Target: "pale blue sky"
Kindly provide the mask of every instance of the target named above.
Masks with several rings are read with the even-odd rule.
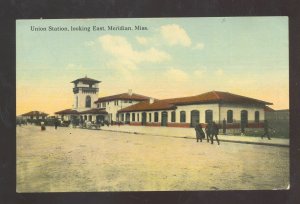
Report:
[[[86,75],[101,81],[99,96],[108,95],[125,92],[130,88],[136,93],[152,96],[158,98],[164,98],[194,95],[213,90],[226,91],[273,102],[275,109],[288,108],[288,75],[289,69],[288,54],[288,17],[245,17],[215,18],[168,18],[146,19],[117,19],[51,20],[18,20],[16,24],[17,74],[17,114],[29,111],[33,108],[51,113],[57,110],[72,107],[72,85],[68,82]],[[34,31],[30,31],[30,26],[40,27],[57,26],[91,26],[134,26],[139,25],[148,27],[148,31]]]

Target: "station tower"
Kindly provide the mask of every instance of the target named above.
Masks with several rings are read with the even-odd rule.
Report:
[[[83,111],[88,110],[92,108],[96,108],[96,106],[94,103],[98,98],[98,94],[99,90],[98,85],[101,81],[89,78],[86,75],[84,78],[80,78],[73,81],[70,83],[74,83],[73,91],[74,95],[74,98],[73,109],[77,111]]]

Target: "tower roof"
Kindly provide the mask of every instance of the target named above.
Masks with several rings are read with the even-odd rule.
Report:
[[[81,82],[89,84],[92,83],[98,83],[102,82],[91,78],[88,78],[86,75],[84,78],[80,78],[73,81],[70,83],[76,83]]]

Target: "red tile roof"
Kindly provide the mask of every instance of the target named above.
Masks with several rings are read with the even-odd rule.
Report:
[[[203,104],[206,103],[233,103],[252,104],[256,104],[271,105],[272,103],[267,102],[260,100],[230,93],[226,92],[215,91],[211,91],[206,93],[194,96],[177,98],[158,100],[151,104],[148,101],[139,103],[120,110],[118,111],[121,112],[142,111],[151,110],[160,110],[175,109],[177,104],[178,105]]]
[[[39,111],[30,111],[30,112],[20,115],[22,116],[48,116],[49,114]]]
[[[122,109],[117,112],[128,112],[141,111],[145,111],[162,110],[169,110],[176,109],[176,106],[172,104],[168,103],[163,100],[157,100],[150,104],[149,101],[144,101],[139,103]]]
[[[115,100],[130,100],[141,101],[148,100],[150,97],[145,96],[133,93],[131,95],[128,93],[122,93],[120,94],[114,95],[98,98],[98,100],[93,103],[98,103],[103,102]]]
[[[204,93],[199,95],[188,97],[178,98],[168,99],[164,99],[167,101],[174,104],[179,105],[195,104],[202,103],[214,103],[212,102],[218,103],[222,102],[231,103],[246,103],[270,105],[272,105],[272,103],[252,98],[234,94],[227,92],[216,91],[212,91],[210,92]]]
[[[79,112],[75,110],[71,109],[67,109],[60,111],[54,113],[57,114],[78,114]]]
[[[81,82],[90,84],[88,83],[98,83],[102,82],[100,81],[86,77],[82,78],[80,78],[73,81],[70,83],[76,83]]]
[[[71,109],[67,109],[60,111],[54,113],[56,114],[107,114],[107,113],[103,107],[103,109],[99,109],[93,108],[95,109],[91,109],[84,111],[79,112],[79,111]]]
[[[107,114],[107,111],[106,113],[105,108],[99,109],[93,108],[95,109],[92,109],[84,111],[78,112],[81,114]]]
[[[270,107],[266,106],[265,105],[264,111],[269,112],[274,112],[275,110]]]

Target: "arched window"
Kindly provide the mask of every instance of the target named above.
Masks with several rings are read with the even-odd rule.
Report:
[[[211,110],[206,110],[205,113],[205,123],[208,123],[213,121],[213,111]]]
[[[125,121],[128,123],[130,122],[130,113],[126,113]]]
[[[241,113],[241,122],[242,126],[247,127],[248,123],[248,111],[246,110],[242,110]]]
[[[228,110],[227,113],[227,123],[232,123],[233,121],[233,111],[232,110]]]
[[[158,122],[158,112],[155,112],[154,115],[154,122]]]
[[[175,122],[176,120],[176,113],[177,112],[173,111],[171,113],[171,122]]]
[[[192,127],[196,127],[196,125],[200,123],[200,111],[196,110],[192,110],[191,112],[191,116],[190,125]]]
[[[88,94],[88,96],[86,96],[86,100],[85,107],[90,108],[91,106],[91,98]]]
[[[163,111],[161,114],[161,126],[167,126],[168,120],[168,112],[167,111]]]
[[[181,111],[180,114],[180,122],[182,123],[186,122],[186,112],[185,111]]]
[[[255,111],[255,122],[258,123],[260,119],[259,111]]]

